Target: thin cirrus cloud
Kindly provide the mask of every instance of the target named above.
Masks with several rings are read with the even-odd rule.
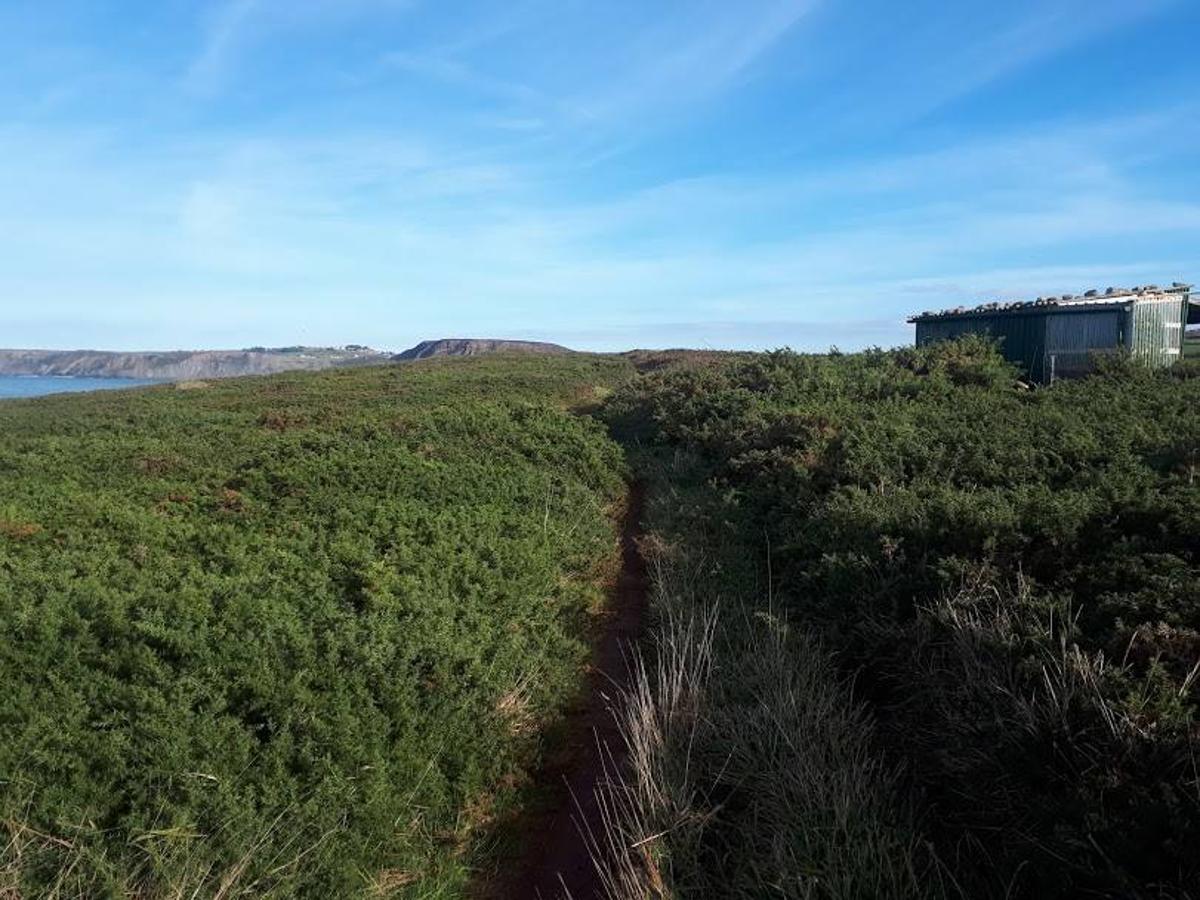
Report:
[[[591,7],[548,3],[527,3],[514,14],[473,22],[463,31],[446,35],[429,47],[392,49],[378,60],[379,72],[399,72],[455,90],[495,100],[498,108],[487,121],[517,131],[600,131],[667,110],[685,111],[744,79],[754,64],[773,50],[819,4],[819,0],[753,0],[747,3],[698,2],[684,14],[663,16],[655,7],[618,4]],[[497,42],[509,37],[511,46],[497,51]]]
[[[599,350],[634,345],[852,346],[905,340],[904,316],[918,309],[973,300],[1187,276],[1197,268],[1200,237],[1194,100],[1136,57],[1121,60],[1145,88],[1136,105],[1104,101],[1105,91],[1051,103],[1018,89],[1022,79],[1120,47],[1133,29],[1168,40],[1188,13],[1181,3],[979,2],[946,11],[939,3],[674,0],[660,4],[465,3],[454,12],[419,0],[228,0],[170,28],[187,36],[148,58],[112,54],[123,85],[144,71],[140,84],[94,105],[108,117],[65,105],[0,123],[0,232],[10,251],[0,290],[20,316],[0,317],[12,343],[78,344],[69,323],[78,319],[113,346],[354,342],[396,347],[456,332],[558,338]],[[105,43],[97,34],[79,58],[103,59]],[[1094,75],[1084,66],[1071,77],[1085,85]]]
[[[798,178],[690,180],[594,204],[538,202],[535,188],[521,188],[523,174],[474,171],[396,142],[361,139],[343,144],[297,142],[240,148],[179,196],[176,221],[161,219],[180,171],[196,165],[190,153],[160,167],[165,180],[124,235],[99,208],[76,270],[102,282],[135,268],[153,295],[183,297],[184,313],[214,285],[222,296],[205,303],[240,323],[250,283],[256,304],[284,315],[297,285],[325,298],[356,296],[362,309],[383,309],[372,327],[377,342],[406,343],[404,310],[468,308],[475,297],[492,297],[491,309],[474,311],[480,327],[505,328],[512,314],[599,342],[627,335],[633,343],[679,342],[702,331],[710,343],[747,341],[754,335],[804,334],[806,345],[817,339],[812,322],[828,321],[831,338],[845,333],[840,321],[876,316],[854,310],[851,297],[901,297],[922,272],[944,272],[959,279],[940,283],[946,299],[972,284],[972,266],[989,273],[981,283],[1003,293],[1004,278],[985,264],[996,253],[1070,244],[1081,239],[1200,233],[1200,210],[1185,201],[1142,201],[1120,175],[1129,149],[1121,139],[1090,145],[1087,166],[1105,177],[1084,179],[1067,191],[1050,192],[1053,174],[1032,178],[1026,153],[1005,154],[1005,143],[967,145],[891,162],[889,175],[870,164],[835,167]],[[747,241],[738,222],[784,218],[768,237]],[[1007,190],[992,198],[986,186],[993,183],[1026,185],[1039,196],[1014,203]],[[663,337],[682,308],[699,320],[673,342]],[[88,225],[86,220],[44,233],[56,235],[63,253]],[[805,310],[803,329],[771,329],[781,310]],[[1085,287],[1043,268],[1044,290]],[[577,305],[592,309],[596,327],[580,329],[569,312]],[[830,219],[825,209],[860,197],[858,211]],[[459,312],[429,319],[429,329],[452,330]],[[1028,135],[1044,161],[1055,141]],[[808,223],[787,222],[806,201],[812,205]],[[1065,134],[1053,154],[1067,157],[1073,147]],[[336,320],[321,312],[309,318],[336,330]],[[956,173],[948,194],[937,184],[946,172]],[[143,261],[148,254],[166,266],[158,273]],[[742,329],[719,325],[741,314]],[[115,178],[110,199],[125,204]],[[356,208],[355,195],[369,196],[366,208]],[[409,207],[414,197],[424,198],[415,215]],[[864,195],[878,204],[870,210],[860,204]],[[648,337],[633,339],[640,322]],[[1030,283],[1014,274],[1012,284]]]
[[[187,93],[209,97],[217,95],[234,81],[243,56],[254,52],[263,41],[283,40],[308,30],[348,25],[372,16],[391,16],[409,9],[410,0],[224,0],[213,5],[211,11],[203,18],[199,48],[187,64],[183,78],[183,87]]]
[[[777,0],[755,5],[752,14],[732,3],[711,4],[711,17],[682,15],[672,18],[633,37],[624,51],[614,54],[615,68],[602,70],[592,86],[594,93],[575,102],[595,118],[624,118],[644,114],[648,107],[694,102],[721,91],[740,78],[762,57],[770,52],[819,5],[818,0]]]
[[[813,61],[805,70],[811,77],[813,111],[828,125],[850,124],[877,129],[925,116],[1021,71],[1062,54],[1082,52],[1078,48],[1106,35],[1118,35],[1181,4],[1181,0],[1059,0],[1015,0],[1005,4],[943,3],[938,0],[917,0],[877,7],[868,21],[857,21],[855,4],[839,5],[821,29],[810,32],[801,51]],[[1080,66],[1110,66],[1134,48],[1124,46],[1079,58]],[[847,77],[847,66],[862,67],[855,77]]]
[[[219,8],[207,26],[201,50],[188,67],[185,76],[185,86],[191,91],[197,93],[209,93],[215,91],[222,82],[247,25],[261,6],[261,0],[232,0]]]

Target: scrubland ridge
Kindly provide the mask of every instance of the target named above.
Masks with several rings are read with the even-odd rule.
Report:
[[[638,353],[625,357],[503,355],[313,373],[0,403],[0,823],[0,897],[460,897],[487,887],[513,897],[564,879],[583,898],[901,898],[1192,897],[1200,880],[1200,549],[1200,369],[1191,361],[1160,372],[1112,359],[1088,379],[1030,389],[990,345],[972,338],[930,347],[843,355]],[[610,651],[639,627],[604,627],[619,557],[630,571],[631,519],[619,535],[615,517],[631,479],[646,486],[639,547],[650,577],[645,635],[616,683]],[[583,808],[584,841],[566,824],[574,811],[549,781],[566,779]],[[596,755],[577,752],[581,727],[599,732]]]

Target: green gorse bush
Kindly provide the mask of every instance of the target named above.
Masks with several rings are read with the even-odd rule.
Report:
[[[621,361],[576,358],[494,358],[233,380],[184,391],[169,387],[0,403],[0,815],[8,838],[0,843],[0,895],[19,897],[450,896],[462,888],[487,823],[504,810],[538,756],[540,730],[579,686],[589,611],[602,599],[601,574],[616,545],[607,507],[623,493],[623,459],[600,425],[567,409],[627,375]]]
[[[666,528],[667,540],[720,549],[713,559],[746,561],[708,573],[700,599],[733,598],[804,629],[833,655],[872,719],[872,746],[893,772],[934,866],[924,882],[968,897],[1187,896],[1200,881],[1200,791],[1195,762],[1200,744],[1200,488],[1195,472],[1200,436],[1200,371],[1190,362],[1156,373],[1118,359],[1091,378],[1031,390],[988,343],[972,338],[930,347],[817,357],[781,352],[663,368],[632,381],[612,397],[604,413],[617,435],[659,461],[691,461],[674,483],[689,488],[690,523]],[[759,801],[749,795],[722,805],[706,828],[716,842],[731,827],[754,828]],[[703,894],[680,889],[679,896],[747,896],[727,856]],[[659,852],[694,857],[695,834],[675,848],[670,833],[660,840]],[[763,897],[785,871],[761,853]],[[785,891],[786,896],[827,896],[815,882]],[[720,678],[744,680],[732,664]]]

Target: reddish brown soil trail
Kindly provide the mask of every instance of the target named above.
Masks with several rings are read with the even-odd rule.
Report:
[[[521,821],[525,850],[518,859],[508,861],[478,894],[490,900],[602,900],[601,886],[583,833],[601,834],[602,821],[594,790],[606,772],[599,747],[603,746],[620,764],[625,748],[609,705],[629,683],[628,650],[641,634],[647,603],[647,573],[636,542],[643,503],[643,488],[635,483],[630,489],[621,528],[621,569],[612,587],[602,631],[594,643],[586,695],[567,720],[564,745],[538,776],[541,783],[554,792],[542,811]]]

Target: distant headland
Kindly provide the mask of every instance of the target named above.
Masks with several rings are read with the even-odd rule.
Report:
[[[296,370],[312,370],[424,359],[429,357],[473,355],[496,352],[564,354],[572,351],[558,345],[538,342],[485,339],[445,339],[422,342],[401,353],[395,354],[356,344],[339,347],[253,347],[236,350],[194,350],[123,352],[87,350],[0,349],[0,376],[55,376],[174,380],[260,375]]]

